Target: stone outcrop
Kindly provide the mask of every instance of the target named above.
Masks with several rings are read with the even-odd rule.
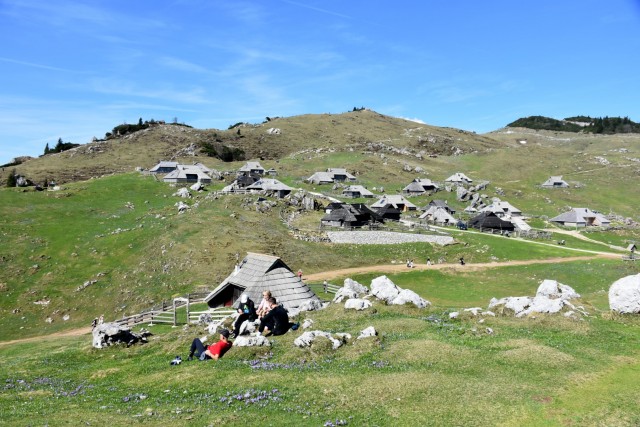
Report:
[[[233,342],[233,346],[240,347],[250,347],[267,346],[271,346],[271,342],[265,337],[261,335],[256,336],[254,335],[247,336],[241,335],[236,338]]]
[[[515,297],[508,297],[500,299],[492,298],[487,309],[493,309],[505,314],[512,312],[517,317],[523,317],[535,313],[557,313],[567,307],[574,312],[577,311],[585,316],[589,314],[580,306],[576,307],[570,300],[580,298],[580,296],[572,287],[559,283],[554,280],[544,280],[539,286],[534,297],[525,296]]]
[[[372,303],[368,300],[366,299],[352,298],[346,301],[344,307],[346,309],[354,309],[360,311],[361,311],[368,308],[372,306]]]
[[[611,285],[608,295],[610,309],[618,313],[633,314],[640,314],[640,274],[623,277]]]
[[[393,305],[403,305],[408,303],[412,303],[419,308],[425,308],[431,305],[430,302],[422,298],[414,292],[410,290],[400,288],[396,285],[386,276],[380,276],[372,280],[371,285],[371,294],[378,299]]]
[[[99,349],[112,345],[121,344],[128,346],[138,343],[147,343],[147,337],[151,335],[150,331],[142,330],[138,333],[132,332],[129,328],[114,322],[98,324],[93,330],[93,339],[92,346]]]

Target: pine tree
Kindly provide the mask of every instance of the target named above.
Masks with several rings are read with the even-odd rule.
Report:
[[[13,169],[11,173],[9,175],[7,179],[7,187],[16,187],[17,185],[17,173],[15,169]]]

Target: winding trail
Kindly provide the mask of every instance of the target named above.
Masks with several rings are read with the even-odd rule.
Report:
[[[351,275],[368,273],[372,272],[387,273],[396,273],[419,270],[441,270],[466,271],[476,271],[489,268],[495,268],[509,266],[517,266],[537,264],[544,264],[568,262],[601,258],[615,258],[620,256],[616,254],[601,253],[586,256],[562,257],[544,259],[524,260],[519,260],[500,262],[478,263],[467,263],[464,265],[449,263],[428,265],[426,264],[415,264],[413,269],[407,268],[405,264],[390,264],[356,267],[305,275],[304,279],[307,281],[315,281],[335,279]]]
[[[500,262],[478,263],[468,263],[464,265],[449,263],[428,265],[426,264],[415,264],[413,269],[408,269],[405,264],[388,264],[365,266],[328,271],[303,276],[305,281],[318,281],[335,279],[357,274],[361,274],[373,272],[384,273],[396,273],[420,270],[476,271],[491,268],[496,268],[508,266],[518,266],[538,264],[547,264],[569,262],[584,260],[591,260],[601,258],[617,258],[621,255],[610,253],[594,253],[589,255],[581,256],[526,260],[519,260]],[[0,348],[15,344],[55,339],[63,337],[70,337],[86,335],[91,333],[91,327],[83,327],[44,335],[6,341],[0,341]]]

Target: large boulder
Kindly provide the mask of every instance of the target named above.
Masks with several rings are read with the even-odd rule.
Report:
[[[520,297],[507,297],[499,299],[493,298],[491,300],[488,307],[489,310],[502,308],[504,309],[513,311],[516,315],[524,311],[528,307],[529,307],[532,301],[531,297],[524,296]]]
[[[128,347],[138,342],[145,343],[147,342],[147,337],[151,335],[150,331],[143,330],[139,333],[132,332],[129,328],[114,322],[98,324],[93,330],[92,334],[93,338],[92,343],[93,347],[98,349],[117,344],[124,344]]]
[[[183,198],[191,198],[191,195],[188,189],[183,187],[184,188],[181,188],[172,195],[175,196]]]
[[[580,296],[574,289],[569,286],[560,283],[554,280],[546,279],[540,284],[536,293],[536,297],[543,296],[550,298],[558,298],[563,300],[567,300],[571,299],[580,298]]]
[[[204,185],[200,182],[196,182],[198,183],[195,183],[189,188],[193,191],[203,191],[204,189]],[[185,196],[180,196],[183,197]]]
[[[539,286],[534,297],[523,296],[519,297],[509,297],[498,299],[492,298],[487,309],[499,309],[503,314],[507,311],[512,311],[516,317],[522,317],[534,313],[557,313],[561,311],[566,307],[574,310],[578,310],[582,315],[587,315],[583,308],[576,308],[569,300],[580,298],[580,295],[571,287],[560,283],[554,280],[544,280]]]
[[[640,274],[624,277],[614,282],[611,286],[608,293],[610,309],[619,313],[636,314],[640,314]]]
[[[369,289],[365,286],[356,281],[349,278],[348,278],[344,280],[344,282],[343,287],[351,290],[357,293],[358,294],[367,294],[369,293]]]
[[[271,342],[265,337],[261,335],[255,336],[256,335],[246,336],[241,335],[234,340],[233,345],[237,347],[248,347],[267,346],[271,346]]]
[[[399,293],[391,302],[391,304],[398,305],[403,305],[409,303],[413,304],[419,308],[425,308],[431,305],[430,302],[422,298],[415,292],[407,289],[402,289]]]
[[[371,294],[377,298],[377,299],[387,301],[385,302],[390,303],[400,294],[400,290],[388,277],[383,275],[376,278],[372,280],[371,285]]]
[[[388,304],[399,305],[403,305],[407,303],[412,303],[419,308],[424,308],[432,304],[430,302],[422,298],[417,294],[411,290],[403,289],[394,284],[387,276],[381,276],[372,280],[371,285],[371,294],[378,299],[384,301]]]
[[[357,338],[358,339],[362,339],[370,337],[374,337],[377,336],[378,332],[376,330],[373,326],[369,326],[369,327],[362,330]]]
[[[341,287],[343,288],[338,289],[332,301],[334,303],[339,303],[346,299],[354,299],[358,297],[358,293],[355,291],[351,289],[345,287]]]
[[[372,303],[368,300],[364,299],[353,298],[346,300],[344,307],[346,309],[354,309],[359,311],[363,310],[372,306]]]
[[[326,306],[318,299],[310,299],[298,306],[298,310],[299,312],[306,311],[314,311],[323,309]]]

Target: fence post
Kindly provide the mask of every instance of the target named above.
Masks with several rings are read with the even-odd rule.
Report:
[[[186,324],[189,324],[190,322],[189,303],[190,305],[190,293],[187,294],[186,311]]]
[[[174,298],[173,303],[173,326],[177,326],[177,312],[176,305],[176,301]]]

